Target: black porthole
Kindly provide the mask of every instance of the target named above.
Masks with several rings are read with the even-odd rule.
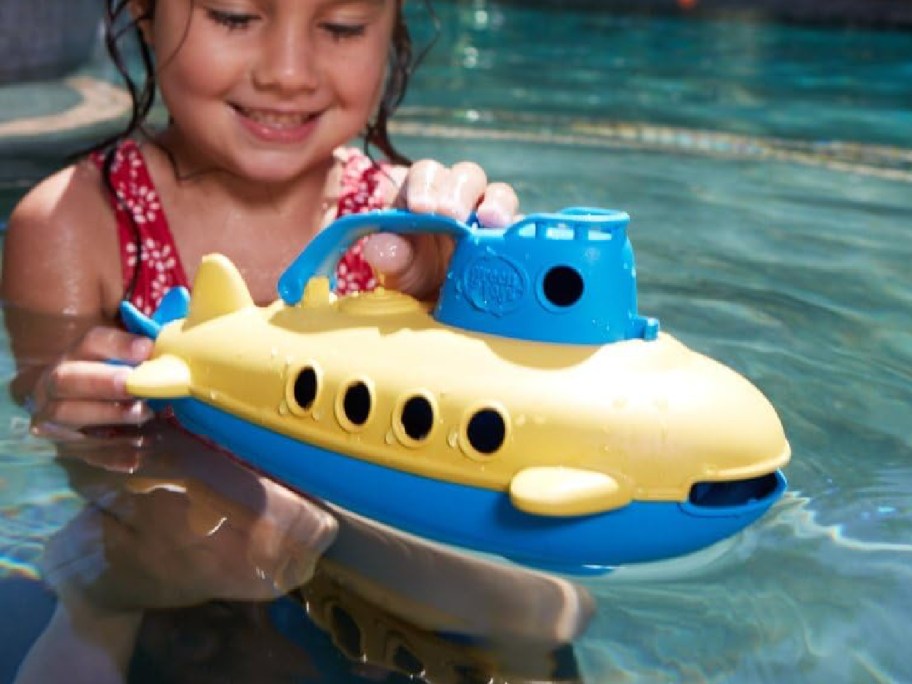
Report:
[[[310,366],[300,371],[295,379],[293,386],[293,397],[297,406],[304,410],[309,410],[312,406],[316,398],[318,387],[318,382],[316,370]]]
[[[433,427],[434,417],[434,410],[429,400],[425,396],[418,395],[410,398],[404,403],[400,418],[400,422],[405,435],[412,440],[419,441],[425,439],[430,433]]]
[[[487,455],[494,453],[503,445],[506,434],[506,425],[502,416],[499,412],[493,409],[483,409],[476,412],[469,420],[466,431],[466,435],[469,445],[477,452]]]
[[[454,664],[453,669],[456,680],[464,684],[487,684],[492,681],[491,675],[484,670],[477,666],[472,665]]]
[[[359,426],[364,425],[370,415],[371,407],[371,396],[370,391],[365,383],[360,381],[352,384],[345,390],[342,407],[345,416],[352,425]]]
[[[545,275],[543,281],[543,293],[548,302],[558,307],[567,307],[573,305],[582,297],[584,286],[583,278],[577,270],[568,266],[558,266],[549,270]]]
[[[337,605],[333,605],[330,612],[330,618],[333,634],[337,645],[345,654],[354,659],[361,659],[364,655],[362,632],[353,617],[344,609]]]
[[[392,656],[392,662],[399,670],[411,677],[417,677],[421,675],[425,672],[425,667],[421,660],[409,649],[405,646],[400,644],[396,648]]]

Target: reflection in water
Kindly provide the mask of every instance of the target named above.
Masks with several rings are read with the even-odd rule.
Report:
[[[59,459],[72,489],[86,501],[83,509],[48,541],[41,572],[58,597],[56,612],[21,668],[18,682],[89,681],[146,681],[398,681],[396,677],[439,682],[508,681],[579,681],[569,641],[580,634],[592,613],[592,602],[587,593],[562,580],[464,555],[377,527],[337,510],[332,513],[256,474],[162,419],[140,430],[59,443]],[[389,590],[381,584],[386,573],[394,578]],[[339,547],[319,560],[333,542]]]
[[[568,644],[475,637],[437,632],[422,628],[380,608],[337,577],[329,564],[321,564],[313,580],[301,588],[299,595],[313,621],[331,636],[333,644],[353,662],[363,662],[373,667],[425,681],[443,684],[516,682],[581,682],[572,647]],[[471,587],[463,587],[464,597],[471,603]],[[526,599],[533,602],[535,594],[526,592]],[[452,592],[455,588],[447,587],[442,590]]]
[[[53,615],[25,657],[16,682],[227,681],[235,682],[423,680],[437,682],[512,681],[579,681],[571,643],[585,630],[595,604],[587,592],[568,581],[460,552],[386,528],[336,508],[327,509],[259,475],[163,417],[141,427],[96,428],[77,432],[42,423],[43,435],[53,438],[57,454],[48,454],[65,478],[60,487],[75,497],[71,518],[47,539],[39,565],[42,578],[58,598]],[[95,322],[7,309],[5,322],[14,344],[18,366],[11,386],[15,397],[24,397],[46,366]]]
[[[563,682],[580,681],[570,643],[580,636],[595,611],[591,596],[577,585],[560,578],[463,553],[411,536],[333,507],[339,528],[336,540],[318,562],[315,578],[297,592],[315,623],[329,632],[335,645],[352,660],[376,664],[401,674],[436,682]]]
[[[570,653],[587,682],[912,682],[907,636],[911,612],[912,448],[908,429],[912,396],[912,335],[910,331],[910,138],[908,85],[909,41],[906,33],[802,30],[747,24],[616,20],[609,12],[573,13],[562,6],[558,22],[525,3],[494,16],[484,31],[476,29],[473,3],[436,2],[444,20],[442,38],[416,76],[396,140],[414,158],[475,159],[495,178],[515,182],[526,212],[582,204],[629,210],[641,279],[641,305],[691,346],[729,363],[759,384],[781,411],[796,455],[787,472],[793,491],[755,528],[704,555],[584,581],[598,602],[598,613]],[[333,681],[399,678],[389,668],[354,664],[332,645],[359,633],[372,655],[383,633],[363,624],[331,639],[292,597],[268,601],[206,601],[190,607],[144,610],[129,675],[134,681],[227,681]],[[44,443],[22,434],[23,413],[5,402],[0,412],[9,429],[0,448],[0,571],[31,577],[45,536],[78,514],[80,505]],[[397,600],[372,614],[393,632],[410,623],[409,651],[429,667],[457,651],[462,659],[471,640],[439,640],[434,660],[422,638],[437,639],[435,624],[397,613],[411,604]],[[0,581],[3,633],[30,639],[41,619],[41,600],[9,616],[32,581]],[[357,601],[378,602],[366,580],[341,603],[354,622],[373,620]],[[59,343],[60,330],[31,321],[33,348]],[[560,672],[566,648],[546,645],[533,651]],[[145,495],[172,506],[186,495],[154,488]],[[0,666],[22,657],[10,640],[5,642]],[[57,657],[72,682],[81,669],[73,658]],[[22,158],[5,170],[34,169],[40,160]],[[198,528],[212,530],[222,517],[208,512]],[[495,671],[506,677],[508,657],[484,655],[498,663]],[[11,196],[0,193],[0,218],[10,210]],[[350,590],[349,580],[336,572],[330,581]],[[319,562],[313,582],[322,582],[325,562]],[[539,38],[543,19],[549,21],[547,41]],[[0,363],[9,377],[11,358],[3,354]],[[104,556],[98,554],[82,568],[87,572]],[[422,12],[423,3],[406,3],[408,11]]]
[[[524,203],[531,210],[586,203],[623,207],[634,216],[631,233],[638,255],[642,309],[656,314],[683,342],[735,366],[768,393],[781,413],[796,455],[787,472],[793,494],[744,534],[699,559],[681,559],[661,568],[632,568],[584,584],[596,598],[598,611],[572,649],[585,681],[792,682],[912,682],[906,635],[912,608],[912,565],[907,547],[912,534],[912,446],[908,430],[912,391],[912,341],[908,320],[912,242],[908,241],[909,185],[866,175],[852,176],[817,167],[725,160],[594,148],[465,141],[458,146],[447,141],[414,139],[406,147],[416,156],[474,157],[496,178],[518,178]],[[0,458],[4,533],[18,524],[19,540],[2,539],[15,565],[30,562],[45,531],[70,518],[77,502],[42,444],[21,434],[22,413],[6,403],[0,410],[12,426]],[[243,609],[244,602],[168,611],[146,611],[139,645],[148,644],[148,660],[166,668],[173,658],[151,641],[152,631],[192,646],[193,640],[179,635],[212,611]],[[325,636],[325,653],[318,644],[321,632],[289,598],[268,604],[273,625],[282,617],[281,634],[302,633],[310,657],[331,654],[351,673],[354,669]],[[383,614],[400,618],[390,610],[410,605],[398,599]],[[32,615],[15,626],[26,632],[36,620]],[[242,644],[229,647],[231,657],[247,652]],[[425,621],[416,627],[432,634],[436,628]],[[18,662],[21,654],[7,650],[3,655]]]

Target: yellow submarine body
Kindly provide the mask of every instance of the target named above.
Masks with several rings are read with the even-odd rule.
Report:
[[[200,267],[190,303],[174,305],[162,325],[146,320],[147,333],[156,338],[153,358],[132,371],[127,388],[138,396],[169,400],[179,423],[225,447],[252,466],[301,491],[410,532],[537,566],[572,572],[595,572],[620,564],[665,558],[695,550],[736,532],[763,514],[786,488],[780,471],[791,455],[779,418],[767,399],[742,376],[658,331],[657,321],[636,315],[634,257],[625,233],[627,214],[589,209],[530,216],[506,231],[490,231],[440,217],[384,212],[346,217],[324,231],[287,271],[278,287],[283,297],[267,307],[255,306],[236,268],[222,256],[209,256]],[[457,241],[450,272],[434,309],[402,293],[383,290],[335,297],[328,274],[343,248],[362,235],[376,230],[445,232]]]

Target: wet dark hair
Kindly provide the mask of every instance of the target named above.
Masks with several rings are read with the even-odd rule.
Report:
[[[123,128],[92,146],[89,151],[103,155],[102,174],[106,188],[119,201],[111,179],[111,171],[119,142],[138,134],[148,138],[152,137],[147,120],[156,98],[155,64],[151,50],[143,39],[140,23],[153,18],[157,0],[148,0],[143,15],[131,16],[129,0],[106,0],[104,13],[105,43],[111,61],[122,78],[132,102],[130,116]],[[364,134],[364,152],[372,159],[371,148],[377,148],[386,160],[395,164],[411,164],[410,159],[398,151],[389,138],[388,121],[404,98],[412,73],[430,46],[415,56],[410,33],[403,14],[403,0],[400,0],[391,39],[390,61],[386,84],[373,121],[368,122]],[[134,40],[138,47],[142,69],[141,80],[137,81],[131,73],[124,55],[123,47],[126,40]],[[131,218],[131,228],[138,256],[142,248],[139,231],[132,219],[132,212],[126,212]],[[137,258],[133,274],[124,296],[128,300],[135,287],[140,259]],[[428,0],[424,0],[425,7],[436,26],[437,18]]]

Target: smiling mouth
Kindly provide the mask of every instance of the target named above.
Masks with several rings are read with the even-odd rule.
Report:
[[[276,130],[291,130],[300,127],[317,118],[318,113],[282,112],[270,110],[251,109],[238,105],[231,106],[242,116],[260,125]]]

